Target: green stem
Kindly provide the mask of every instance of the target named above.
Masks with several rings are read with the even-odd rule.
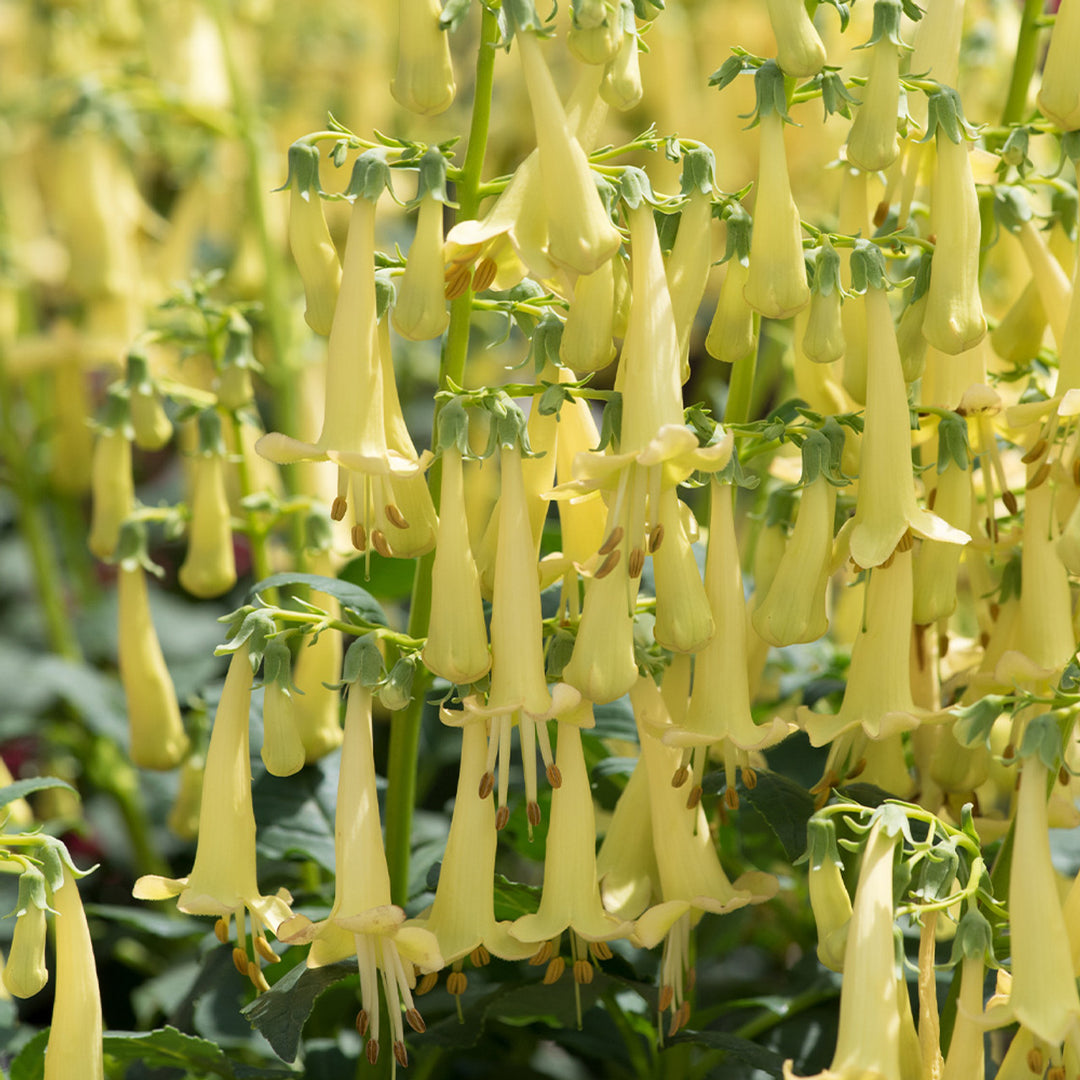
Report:
[[[1023,119],[1026,111],[1029,86],[1038,61],[1038,22],[1043,12],[1044,0],[1025,0],[1008,94],[1002,116],[1003,125],[1018,123]]]
[[[265,580],[271,573],[267,542],[267,534],[257,512],[253,510],[245,510],[245,517],[254,573],[257,581]],[[244,449],[242,422],[234,412],[231,417],[231,421],[237,457],[237,473],[242,500],[253,494],[249,461]]]
[[[750,418],[754,379],[757,364],[758,344],[755,334],[755,347],[744,357],[733,364],[731,373],[724,418],[727,423],[747,423]]]
[[[431,676],[421,667],[414,684],[412,700],[391,724],[386,801],[386,850],[393,902],[403,904],[407,899],[412,823],[416,791],[416,771],[422,713]],[[480,188],[490,122],[496,46],[500,36],[496,15],[484,7],[476,69],[475,90],[467,151],[456,194],[459,205],[458,220],[475,218],[481,201]],[[468,352],[472,303],[472,290],[468,290],[451,303],[450,320],[439,372],[439,387],[446,387],[448,378],[463,387]],[[426,635],[431,603],[431,569],[434,557],[430,553],[418,561],[411,599],[408,634],[415,639]],[[428,476],[438,506],[439,468],[433,468]],[[436,405],[435,424],[439,413]]]

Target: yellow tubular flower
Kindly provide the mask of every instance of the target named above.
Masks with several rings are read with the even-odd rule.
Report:
[[[517,34],[516,38],[534,119],[548,223],[550,257],[559,265],[580,274],[592,273],[618,250],[622,239],[609,219],[598,192],[584,151],[569,123],[536,36],[528,31]]]
[[[899,151],[897,128],[899,100],[900,53],[899,22],[901,13],[899,0],[875,0],[873,36],[868,46],[872,49],[868,79],[846,143],[846,160],[868,173],[888,168],[897,158]]]
[[[237,579],[230,512],[225,483],[225,459],[221,453],[201,453],[196,459],[191,498],[191,516],[187,553],[179,571],[179,582],[186,591],[199,598],[217,597],[231,589]]]
[[[439,22],[442,10],[439,0],[398,0],[399,27],[398,42],[399,49],[396,74],[391,83],[391,93],[401,105],[420,115],[435,115],[447,109],[453,101],[456,89],[449,45],[449,34],[442,29]]]
[[[784,120],[777,111],[761,116],[758,180],[748,278],[743,292],[752,309],[769,318],[784,319],[795,314],[808,304],[810,297],[803,256],[801,223],[798,210],[791,193],[784,142]]]
[[[690,336],[705,288],[711,263],[711,230],[712,202],[711,193],[695,187],[690,193],[683,209],[675,242],[666,266],[666,275],[679,344],[681,380],[684,384],[690,375],[689,358]]]
[[[169,770],[178,765],[187,752],[189,745],[183,726],[174,686],[164,658],[150,612],[145,572],[138,560],[130,559],[121,563],[118,579],[119,629],[118,638],[120,675],[126,698],[131,741],[130,754],[132,761],[143,769]]]
[[[924,540],[915,558],[914,573],[914,607],[913,618],[916,625],[926,625],[951,615],[956,605],[958,568],[964,550],[960,545]],[[973,497],[971,472],[950,461],[943,474],[937,477],[934,511],[948,523],[957,528],[968,525],[971,520]]]
[[[884,288],[869,287],[866,293],[868,348],[867,398],[855,521],[850,537],[851,556],[857,565],[866,568],[876,566],[886,560],[909,528],[922,538],[964,545],[970,536],[916,505],[910,448],[911,435],[906,391],[891,313]]]
[[[623,791],[618,799],[597,857],[597,870],[604,909],[619,918],[634,920],[643,912],[653,898],[659,898],[659,873],[652,844],[642,842],[642,837],[651,837],[651,816],[648,779],[644,758],[639,757]]]
[[[826,50],[801,0],[766,0],[766,7],[777,45],[777,61],[785,74],[797,78],[809,78],[819,72],[826,60]]]
[[[325,336],[330,333],[342,275],[340,260],[327,226],[320,196],[318,170],[318,147],[297,143],[289,149],[290,178],[290,202],[288,232],[290,248],[305,290],[305,320],[316,333]]]
[[[626,112],[640,103],[643,93],[640,69],[638,37],[633,13],[623,8],[619,21],[623,26],[617,53],[606,65],[600,92],[606,102],[616,109]]]
[[[441,515],[432,573],[432,603],[428,634],[423,653],[424,664],[434,673],[457,685],[467,685],[480,679],[490,668],[491,664],[477,566],[471,550],[467,520],[464,513],[463,470],[461,452],[455,445],[443,451],[440,496]]]
[[[1080,129],[1080,68],[1077,64],[1077,57],[1080,53],[1080,4],[1075,0],[1062,0],[1057,11],[1044,66],[1041,86],[1037,98],[1038,107],[1052,122],[1065,131]]]
[[[392,903],[379,813],[371,731],[371,689],[355,682],[349,689],[335,824],[335,851],[337,871],[333,906],[327,919],[315,924],[302,915],[293,916],[279,928],[282,938],[292,944],[311,943],[306,966],[318,968],[356,954],[359,966],[362,1007],[356,1022],[359,1032],[367,1038],[366,1057],[374,1065],[380,1050],[380,973],[391,1030],[394,1057],[401,1065],[407,1064],[403,1020],[419,1032],[424,1025],[411,997],[417,972],[435,972],[444,965],[434,934],[418,925],[405,925],[405,912]]]
[[[443,257],[443,233],[442,228],[444,204],[439,191],[429,190],[421,196],[415,233],[404,273],[398,284],[397,298],[392,313],[393,326],[398,333],[411,340],[426,340],[440,336],[449,323],[449,315],[444,298],[445,288]],[[425,156],[434,155],[444,162],[443,156],[437,151],[429,151]]]
[[[261,757],[268,772],[276,776],[289,776],[299,771],[305,765],[305,751],[295,719],[294,706],[295,698],[291,690],[291,654],[286,642],[278,638],[268,643],[264,656],[263,673],[264,688],[263,707],[264,730]]]
[[[40,992],[48,982],[48,971],[45,961],[46,929],[46,892],[44,878],[37,868],[25,869],[20,879],[19,900],[15,912],[17,916],[8,959],[3,968],[2,980],[4,989],[17,998],[29,998]]]
[[[92,517],[88,545],[92,553],[101,559],[108,559],[115,551],[122,523],[134,508],[134,489],[132,473],[131,443],[125,431],[118,427],[100,432],[94,446],[92,469]]]
[[[1031,219],[1021,223],[1017,235],[1028,261],[1059,354],[1064,358],[1072,351],[1066,331],[1068,316],[1071,308],[1072,286],[1069,276],[1051,250],[1043,234]]]
[[[756,349],[758,328],[756,314],[744,295],[750,266],[733,257],[727,264],[727,271],[720,288],[716,307],[705,342],[705,347],[708,354],[724,363],[732,364],[743,359]]]
[[[961,964],[961,983],[958,998],[958,1009],[941,1080],[964,1080],[985,1075],[984,1046],[984,1033],[978,1023],[972,1019],[981,1017],[983,1005],[984,962],[982,956],[972,957],[965,956]]]
[[[589,275],[578,275],[560,343],[560,361],[579,375],[603,369],[614,359],[616,351],[613,340],[614,306],[615,301],[614,258]]]
[[[844,977],[841,992],[839,1028],[832,1064],[813,1080],[900,1080],[901,1028],[898,984],[895,974],[892,889],[893,859],[898,836],[888,836],[878,821],[871,830],[863,854],[844,956]],[[784,1063],[784,1080],[791,1080],[794,1076],[791,1060]]]
[[[931,203],[936,242],[922,332],[931,345],[950,355],[961,353],[977,344],[986,334],[986,325],[979,288],[979,262],[981,227],[978,199],[969,159],[969,148],[961,132],[955,143],[939,126],[936,138],[936,162]]]
[[[658,528],[652,539],[653,567],[657,602],[654,635],[658,643],[675,652],[691,653],[701,650],[714,635],[716,628],[695,556],[680,513],[680,503],[674,488],[661,491]]]
[[[103,1032],[100,994],[91,939],[77,884],[70,870],[65,867],[63,884],[53,893],[53,906],[57,914],[55,925],[57,962],[56,989],[50,1034],[44,1061],[44,1080],[69,1080],[76,1076],[83,1080],[104,1080],[102,1036]]]

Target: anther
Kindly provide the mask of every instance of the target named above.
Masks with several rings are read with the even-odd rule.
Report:
[[[466,293],[470,286],[472,277],[470,267],[466,264],[456,264],[445,274],[445,285],[444,294],[446,299],[454,300]]]
[[[504,805],[498,808],[496,815],[496,828],[501,831],[508,823],[510,815],[510,811],[508,806]]]
[[[361,1037],[366,1035],[369,1025],[369,1016],[366,1010],[362,1008],[357,1014],[355,1024],[357,1030]]]
[[[992,621],[996,622],[1000,615],[1000,605],[994,601],[989,606],[989,613]]]
[[[1058,770],[1058,783],[1063,786],[1068,786],[1070,779],[1069,771],[1063,766]]]
[[[379,1044],[377,1040],[373,1039],[369,1039],[367,1043],[365,1052],[368,1061],[370,1065],[374,1066],[377,1062],[379,1054]]]
[[[1064,1064],[1058,1064],[1048,1068],[1046,1075],[1046,1080],[1066,1080],[1067,1074]]]
[[[1047,443],[1046,439],[1040,437],[1032,447],[1021,457],[1021,461],[1026,464],[1030,464],[1034,462],[1043,455],[1047,447]]]
[[[914,545],[914,538],[909,528],[903,534],[897,544],[896,549],[897,552],[906,552],[912,549]]]
[[[478,790],[479,797],[482,799],[487,798],[493,792],[495,781],[495,776],[490,772],[485,772],[481,777]]]
[[[463,971],[453,971],[448,975],[446,986],[448,993],[454,996],[458,996],[463,995],[467,987],[467,978]]]
[[[594,968],[590,961],[584,959],[574,960],[573,967],[574,978],[576,983],[584,985],[590,984],[593,980],[594,974]]]
[[[990,637],[989,633],[984,631],[980,633],[979,638],[980,646],[984,649],[988,646],[990,641]]]
[[[249,961],[246,952],[238,947],[234,947],[232,951],[232,958],[237,971],[243,976],[247,976],[248,972],[248,965]]]
[[[374,528],[371,533],[371,544],[379,554],[385,558],[392,558],[392,551],[384,533],[380,530]]]
[[[551,985],[558,981],[561,977],[565,970],[566,964],[563,956],[554,956],[547,966],[542,981],[544,985]]]
[[[223,944],[227,942],[229,934],[229,925],[227,920],[223,918],[218,918],[215,923],[214,928],[215,935],[219,942]]]
[[[1080,487],[1080,456],[1073,462],[1072,476],[1074,485]]]
[[[474,967],[481,967],[486,966],[490,963],[491,957],[490,953],[484,945],[480,943],[470,954],[470,960]]]
[[[739,797],[736,789],[732,787],[728,787],[724,793],[724,804],[732,811],[739,809]]]
[[[635,579],[640,577],[644,566],[645,558],[645,553],[642,549],[635,547],[630,554],[628,562],[628,571],[630,579]]]
[[[268,992],[270,988],[269,984],[264,975],[260,966],[253,961],[249,961],[247,969],[247,975],[255,987],[258,992],[263,993]]]
[[[529,825],[537,826],[541,823],[542,817],[541,810],[537,802],[532,801],[528,801],[526,807],[526,814]]]
[[[609,575],[617,566],[621,558],[621,551],[617,549],[609,553],[594,574],[594,579],[602,579]]]
[[[885,570],[891,567],[894,561],[897,548],[876,568],[878,569]]]
[[[689,776],[689,770],[687,766],[681,764],[675,771],[671,780],[671,784],[673,788],[679,788],[686,782]]]
[[[1044,1060],[1043,1055],[1040,1049],[1036,1047],[1032,1047],[1027,1053],[1026,1057],[1027,1065],[1030,1071],[1035,1074],[1041,1076],[1044,1068]]]
[[[334,498],[330,513],[332,520],[337,521],[342,521],[347,511],[347,501],[345,497],[339,495]]]
[[[688,794],[686,804],[688,809],[695,809],[700,803],[703,792],[702,786],[698,784],[694,784],[691,788]],[[732,808],[737,808],[738,803],[736,794],[736,800]]]
[[[757,775],[755,770],[748,766],[741,767],[741,776],[744,786],[749,790],[754,790],[757,785]]]
[[[1016,515],[1018,511],[1018,504],[1015,494],[1010,490],[1006,490],[1002,492],[1002,500],[1010,514],[1011,515]]]
[[[556,764],[552,763],[545,768],[546,776],[551,787],[557,789],[562,787],[562,775],[560,770]]]
[[[389,502],[384,508],[385,514],[388,519],[396,528],[404,530],[409,528],[409,523],[397,506]]]
[[[472,278],[472,288],[475,293],[479,293],[488,289],[494,281],[497,274],[498,267],[496,262],[489,257],[485,256],[478,263]]]
[[[257,935],[254,939],[255,949],[266,962],[272,964],[280,962],[280,957],[275,953],[273,949],[265,938]]]
[[[938,638],[939,659],[943,659],[948,655],[950,641],[948,633],[941,633]]]
[[[658,522],[651,531],[649,538],[649,549],[650,553],[655,553],[660,547],[663,542],[665,535],[664,525]]]
[[[622,539],[624,534],[624,530],[622,526],[615,526],[604,542],[598,550],[599,555],[606,555],[615,549]]]
[[[658,1004],[659,1010],[661,1013],[666,1011],[672,1004],[674,993],[672,985],[663,984],[660,989]]]
[[[1032,477],[1027,481],[1026,490],[1032,490],[1042,485],[1046,480],[1050,473],[1050,466],[1049,462],[1044,462],[1036,471]]]
[[[549,940],[542,943],[538,949],[528,961],[531,966],[540,966],[546,964],[552,955],[552,942]]]
[[[861,758],[849,772],[846,777],[847,780],[851,780],[856,778],[863,773],[867,765],[867,762],[865,758]]]
[[[405,1011],[405,1019],[414,1032],[422,1034],[426,1031],[426,1025],[421,1015],[417,1009],[410,1008]]]
[[[1010,742],[1004,749],[1002,757],[1006,760],[1011,760],[1015,755],[1015,746]]]
[[[367,538],[366,531],[363,525],[358,523],[352,527],[350,535],[351,541],[355,549],[359,551],[364,551],[367,546]]]
[[[931,489],[927,497],[927,509],[932,511],[936,503],[938,488]]]
[[[430,972],[423,975],[419,981],[415,993],[418,996],[429,993],[437,985],[438,979],[438,974],[434,972]]]
[[[588,943],[589,952],[598,960],[602,961],[611,959],[613,955],[612,951],[605,941],[594,941]]]
[[[879,228],[885,221],[888,215],[889,209],[889,202],[885,200],[881,200],[876,206],[873,217],[873,224],[875,229]]]
[[[393,1044],[393,1054],[398,1064],[403,1068],[407,1068],[408,1064],[408,1058],[406,1048],[404,1042],[396,1040]]]

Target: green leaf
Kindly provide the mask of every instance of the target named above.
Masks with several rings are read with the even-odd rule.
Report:
[[[814,798],[803,788],[788,778],[774,772],[762,771],[757,774],[757,782],[753,790],[740,785],[739,796],[761,815],[783,846],[788,857],[793,860],[802,854],[807,844],[807,825],[814,811]],[[712,776],[722,781],[723,774],[718,772]]]
[[[333,984],[357,972],[358,968],[355,958],[317,968],[307,968],[305,964],[300,964],[279,980],[272,988],[241,1010],[253,1027],[265,1037],[279,1057],[290,1063],[296,1060],[303,1027],[319,996]]]
[[[515,919],[521,915],[534,913],[539,906],[541,888],[512,881],[496,872],[494,884],[495,916],[497,920]]]
[[[284,588],[295,585],[303,585],[332,596],[345,608],[364,622],[381,626],[388,626],[385,614],[375,598],[365,589],[344,580],[311,574],[294,572],[283,572],[271,576],[255,584],[249,594],[251,598],[267,590]]]
[[[684,1043],[701,1046],[726,1052],[725,1061],[733,1060],[778,1078],[783,1075],[783,1057],[778,1053],[751,1041],[728,1032],[707,1030],[703,1031],[685,1030],[665,1041],[670,1044]]]
[[[176,913],[172,914],[143,907],[131,907],[116,905],[85,903],[84,908],[88,916],[101,918],[123,927],[144,932],[159,939],[179,939],[205,935],[207,927],[205,922]]]
[[[467,15],[473,0],[447,0],[444,6],[439,21],[441,30],[453,32],[458,29]]]
[[[75,793],[75,789],[70,784],[60,779],[51,777],[38,777],[20,780],[4,787],[0,788],[0,807],[5,806],[36,791],[55,788],[62,788]]]
[[[335,868],[334,823],[340,753],[333,753],[286,779],[263,772],[253,784],[253,799],[256,818],[260,824],[257,836],[257,847],[260,854],[273,859],[310,858],[331,873]]]
[[[10,1080],[42,1080],[44,1073],[44,1056],[50,1030],[46,1029],[34,1036],[23,1048],[11,1064],[9,1074]]]

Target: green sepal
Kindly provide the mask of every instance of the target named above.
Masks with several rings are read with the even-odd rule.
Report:
[[[1078,195],[1076,189],[1068,185],[1062,186],[1051,186],[1050,209],[1048,224],[1057,221],[1071,241],[1075,242],[1077,233],[1078,203]]]
[[[396,286],[388,270],[380,270],[375,272],[376,314],[377,320],[381,320],[396,300]]]
[[[633,9],[637,17],[645,21],[650,21],[656,18],[660,11],[665,10],[665,4],[664,0],[632,0]]]
[[[502,11],[507,17],[510,28],[514,31],[519,32],[524,31],[543,32],[545,27],[538,14],[533,0],[502,0]]]
[[[797,500],[796,495],[797,489],[790,485],[783,485],[772,490],[768,495],[763,518],[763,522],[766,527],[780,527],[788,528],[792,523]]]
[[[164,570],[150,559],[148,552],[147,531],[144,521],[129,518],[121,524],[116,550],[110,562],[126,570],[133,570],[140,566],[146,571],[159,578],[164,577]]]
[[[532,451],[527,432],[527,420],[523,412],[505,392],[500,392],[485,398],[479,405],[491,414],[491,421],[488,444],[482,456],[487,457],[493,455],[496,449],[518,447],[523,458],[543,456]]]
[[[556,366],[560,365],[559,353],[564,327],[564,322],[549,309],[540,317],[533,330],[530,343],[529,356],[532,359],[537,376],[549,362]]]
[[[819,81],[824,111],[826,118],[831,115],[837,114],[850,120],[852,116],[851,106],[859,103],[857,99],[849,92],[839,71],[835,70],[823,70],[815,79]]]
[[[840,255],[827,238],[823,238],[823,245],[816,250],[812,264],[811,281],[812,291],[824,296],[830,296],[837,291],[843,296],[843,290],[840,273],[841,265]]]
[[[127,387],[121,383],[116,383],[108,387],[104,404],[94,426],[99,433],[122,434],[131,439],[133,435],[130,413],[130,400]]]
[[[771,115],[777,115],[786,123],[793,123],[787,111],[787,92],[785,76],[775,59],[768,59],[755,71],[754,78],[756,104],[749,127],[756,126],[762,119]]]
[[[1045,767],[1055,773],[1062,764],[1064,752],[1063,734],[1059,718],[1050,712],[1033,718],[1028,721],[1017,754],[1021,759],[1036,755]]]
[[[249,369],[256,372],[262,372],[262,367],[255,357],[253,347],[253,335],[251,326],[247,319],[236,309],[231,309],[226,326],[226,339],[222,357],[222,367],[232,366]]]
[[[850,485],[850,478],[843,473],[841,462],[844,444],[844,433],[836,421],[829,418],[820,430],[810,429],[805,432],[802,447],[802,471],[799,485],[805,487],[823,476],[832,486],[840,487]]]
[[[840,21],[840,29],[842,33],[846,30],[850,19],[850,6],[842,0],[819,0],[819,3],[826,3],[835,8],[838,14]]]
[[[682,170],[680,178],[680,191],[683,196],[697,192],[708,196],[712,195],[715,179],[715,156],[707,146],[701,145],[687,149],[682,158]]]
[[[1024,223],[1030,221],[1033,215],[1025,190],[1021,187],[998,185],[993,190],[993,207],[995,220],[1009,232],[1016,233]]]
[[[727,484],[749,490],[757,488],[760,484],[760,477],[756,474],[746,471],[738,454],[737,449],[733,448],[731,456],[724,467],[713,474],[717,482]]]
[[[284,689],[299,692],[292,682],[292,654],[284,635],[278,635],[267,642],[263,655],[263,684],[276,684]]]
[[[438,413],[436,452],[440,454],[452,447],[456,447],[464,459],[472,457],[468,439],[469,420],[467,411],[459,397],[447,400]]]
[[[955,848],[956,840],[952,839],[939,844],[932,848],[919,863],[918,884],[914,891],[916,897],[927,902],[934,902],[948,898],[953,890],[960,864],[960,860]]]
[[[954,144],[959,144],[964,138],[971,139],[976,137],[977,131],[965,120],[961,101],[958,93],[954,88],[940,85],[927,96],[927,130],[920,142],[926,142],[942,133]]]
[[[211,407],[200,411],[197,418],[198,440],[198,452],[203,455],[210,455],[223,456],[226,452],[223,435],[221,419],[216,408]]]
[[[725,262],[734,257],[743,267],[748,265],[751,245],[753,224],[752,218],[740,202],[732,202],[724,219],[726,226],[726,242],[725,253],[720,262]]]
[[[58,838],[42,834],[40,845],[34,853],[49,889],[55,892],[63,885],[66,872],[78,880],[94,872],[100,864],[95,864],[85,871],[76,866],[65,843]]]
[[[416,660],[414,656],[402,656],[397,660],[386,679],[378,689],[378,697],[383,706],[390,711],[397,711],[406,707],[412,699],[412,688],[416,667]]]
[[[33,907],[44,911],[55,913],[54,909],[49,906],[45,875],[37,866],[27,863],[19,878],[18,893],[15,908],[4,917],[21,917]]]
[[[387,160],[387,151],[382,148],[375,148],[367,151],[358,157],[354,164],[350,180],[345,192],[346,196],[363,198],[376,203],[384,191],[388,189],[392,192],[391,172]]]
[[[730,57],[714,72],[710,76],[708,80],[708,86],[722,90],[731,83],[741,74],[745,71],[753,69],[754,65],[750,57],[746,54],[740,52]]]
[[[545,388],[535,399],[535,406],[540,414],[545,416],[552,415],[559,416],[562,407],[566,402],[574,400],[567,384],[543,382]]]
[[[1014,554],[1003,567],[998,592],[998,602],[1003,604],[1013,597],[1020,598],[1022,591],[1022,561],[1019,554]]]
[[[619,195],[623,202],[629,207],[633,209],[640,207],[643,201],[655,206],[658,202],[652,188],[650,180],[644,170],[632,166],[628,166],[623,169],[619,187]]]
[[[806,861],[811,869],[818,870],[828,865],[834,865],[843,871],[844,865],[837,843],[835,823],[827,818],[812,817],[807,824],[807,850],[799,861]]]
[[[288,171],[285,183],[274,191],[280,191],[294,188],[302,194],[314,193],[319,196],[322,192],[319,175],[319,151],[316,145],[300,140],[290,146],[287,155]]]
[[[614,449],[618,446],[621,436],[622,404],[622,393],[617,393],[608,400],[602,412],[598,445],[591,449],[595,452],[599,452],[610,446]]]
[[[365,687],[373,687],[383,680],[385,672],[384,661],[373,633],[368,633],[356,639],[345,652],[342,668],[342,678],[338,683],[326,684],[330,689],[339,689],[356,682]]]
[[[995,961],[993,947],[993,930],[988,920],[973,906],[969,906],[957,925],[952,945],[950,962],[954,964],[964,959],[987,960],[993,965]]]
[[[444,31],[452,32],[458,29],[464,21],[471,7],[472,0],[446,0],[439,18],[439,27]]]
[[[1031,130],[1025,126],[1016,126],[1011,129],[1007,138],[999,153],[1001,160],[1000,172],[1002,176],[1008,167],[1016,168],[1022,179],[1034,165],[1028,155]]]
[[[951,463],[958,468],[966,472],[969,467],[969,448],[967,423],[958,413],[951,412],[942,416],[938,426],[938,443],[937,474],[942,474]]]
[[[868,288],[887,289],[889,285],[884,254],[875,244],[863,239],[857,239],[850,258],[851,291],[856,294],[864,294]]]
[[[909,843],[913,843],[910,828],[910,821],[903,805],[895,802],[888,801],[876,808],[870,818],[870,825],[879,821],[886,836],[893,837],[900,835]]]
[[[229,622],[235,626],[237,616],[242,616],[239,626],[231,631],[232,636],[226,642],[215,649],[215,655],[228,655],[236,652],[246,644],[249,649],[249,656],[253,671],[257,671],[268,643],[277,632],[277,626],[271,613],[265,609],[256,609],[248,606],[223,617],[218,621]]]
[[[700,445],[708,445],[712,440],[719,425],[718,421],[711,415],[711,410],[699,402],[684,409],[684,424],[692,430],[698,439]]]
[[[156,391],[156,387],[150,371],[149,359],[142,345],[135,344],[129,349],[125,359],[125,366],[124,385],[130,393],[140,392],[147,393],[152,393]]]
[[[418,183],[416,197],[405,205],[409,207],[418,206],[425,197],[430,198],[446,206],[456,207],[458,205],[450,200],[447,190],[447,173],[449,163],[446,156],[437,148],[431,146],[421,157],[418,163]]]
[[[931,278],[932,262],[932,253],[924,252],[919,259],[915,270],[911,293],[908,301],[909,305],[918,301],[928,292]]]
[[[900,36],[901,18],[904,12],[901,0],[875,0],[873,10],[873,24],[870,38],[861,45],[854,47],[858,49],[868,48],[883,42],[890,43],[899,48],[909,49]]]

